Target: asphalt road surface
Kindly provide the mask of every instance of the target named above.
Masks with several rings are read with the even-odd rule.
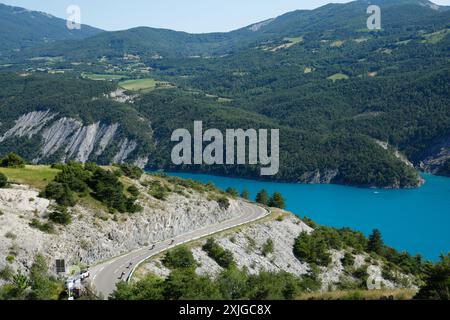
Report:
[[[267,209],[253,204],[242,201],[238,201],[239,209],[242,215],[232,219],[213,225],[202,228],[176,237],[172,239],[151,245],[112,259],[103,263],[97,265],[91,268],[90,273],[90,279],[96,290],[106,298],[114,291],[118,282],[123,281],[127,281],[132,275],[139,264],[148,259],[166,250],[188,242],[189,242],[251,222],[258,220],[266,216],[270,213]]]

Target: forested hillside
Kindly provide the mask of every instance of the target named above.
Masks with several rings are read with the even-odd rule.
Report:
[[[0,3],[0,56],[4,56],[11,57],[22,50],[27,48],[39,46],[59,40],[78,40],[86,38],[102,32],[102,30],[88,26],[83,25],[80,30],[69,30],[66,26],[66,21],[45,13],[27,10],[23,8],[7,6]]]
[[[369,2],[380,5],[382,12],[382,30],[368,30],[366,25],[368,1],[359,0],[346,4],[330,4],[315,10],[296,11],[231,32],[198,35],[152,28],[138,28],[117,32],[105,32],[81,41],[62,41],[17,53],[8,64],[2,66],[1,108],[4,115],[0,129],[0,152],[15,151],[36,162],[72,159],[102,162],[126,161],[156,169],[187,170],[254,178],[259,178],[259,166],[173,166],[170,159],[172,131],[179,128],[192,129],[194,120],[203,120],[204,129],[255,128],[280,128],[280,171],[275,180],[315,183],[334,183],[373,187],[414,187],[422,183],[414,167],[435,173],[445,174],[445,163],[450,157],[450,78],[450,11],[425,0],[379,0]],[[26,120],[40,115],[31,112],[58,112],[42,127],[30,127]],[[46,141],[55,119],[74,130],[58,130],[59,143]],[[60,117],[67,117],[83,124],[69,125]],[[72,139],[77,147],[71,149]]]

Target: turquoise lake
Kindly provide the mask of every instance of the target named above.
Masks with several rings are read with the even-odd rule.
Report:
[[[302,217],[306,215],[321,225],[337,227],[348,227],[363,232],[367,235],[375,228],[380,229],[386,244],[401,251],[407,251],[412,254],[421,253],[425,258],[435,261],[439,259],[439,254],[450,252],[450,179],[431,175],[423,175],[427,183],[419,189],[397,190],[381,190],[365,189],[333,185],[309,185],[265,182],[198,174],[178,173],[168,173],[184,178],[190,178],[204,183],[211,182],[222,189],[233,187],[241,191],[246,189],[250,192],[253,199],[259,190],[265,189],[270,193],[277,191],[282,193],[286,200],[287,209]]]

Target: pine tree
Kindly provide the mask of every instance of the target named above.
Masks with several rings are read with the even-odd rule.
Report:
[[[263,189],[259,192],[258,193],[256,197],[256,202],[264,205],[268,205],[269,203],[269,197],[267,191]]]
[[[239,195],[238,191],[234,188],[228,188],[226,191],[227,194],[234,198],[238,197]]]
[[[269,206],[272,207],[283,209],[286,207],[284,198],[282,196],[279,192],[275,192],[272,196],[269,202]]]
[[[245,189],[241,194],[241,198],[248,200],[249,200],[250,196],[249,191]]]
[[[25,166],[25,162],[23,158],[14,153],[8,153],[4,158],[0,159],[0,167],[15,168],[24,168]]]
[[[373,252],[379,254],[380,254],[384,246],[383,239],[382,241],[382,236],[380,230],[376,229],[375,229],[369,237],[368,246],[367,244],[367,249],[369,252]]]

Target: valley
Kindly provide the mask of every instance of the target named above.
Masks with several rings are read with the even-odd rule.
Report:
[[[194,35],[161,29],[139,28],[117,32],[105,32],[81,41],[62,41],[25,50],[2,69],[4,92],[11,92],[13,86],[26,89],[21,100],[10,94],[4,95],[1,102],[7,114],[0,129],[3,141],[0,152],[18,151],[29,160],[39,163],[69,159],[96,161],[102,164],[126,161],[151,169],[182,170],[257,179],[261,178],[253,166],[174,166],[170,160],[170,132],[179,128],[190,128],[193,122],[202,119],[206,127],[221,129],[231,128],[280,129],[280,172],[272,180],[307,183],[317,182],[369,187],[400,188],[421,186],[418,169],[440,174],[438,168],[420,164],[442,157],[448,147],[423,156],[442,137],[448,135],[449,122],[448,97],[448,11],[446,7],[413,9],[420,0],[382,2],[389,14],[385,18],[383,32],[373,33],[364,30],[365,5],[362,0],[343,5],[331,5],[311,11],[292,12],[255,27],[251,26],[228,33]],[[15,122],[37,111],[32,105],[39,105],[39,111],[51,111],[69,117],[69,121],[81,121],[77,126],[89,133],[93,124],[101,129],[116,125],[121,139],[102,153],[101,136],[77,136],[69,131],[64,132],[66,142],[58,143],[49,154],[44,135],[48,127],[36,132],[29,128],[28,139],[18,133],[10,134]],[[64,98],[56,104],[34,92],[39,87],[24,85],[30,83],[49,84],[63,80],[77,83],[64,87],[65,94],[82,97],[77,105],[102,104],[94,109],[74,107],[69,113],[71,102]],[[123,125],[125,119],[98,111],[110,109],[107,105],[115,105],[114,110],[129,110],[131,114]],[[79,153],[65,145],[71,139],[81,144]],[[414,164],[416,171],[406,165],[396,156],[397,152]],[[109,98],[118,88],[126,91],[111,102]],[[376,141],[387,142],[393,148],[381,149]],[[403,28],[395,12],[405,12]],[[321,17],[328,12],[337,13],[325,20]],[[410,28],[407,19],[415,20],[414,27]],[[90,85],[98,91],[85,90]],[[88,84],[90,78],[98,84]]]
[[[143,26],[113,32],[82,24],[80,29],[68,29],[65,20],[43,12],[0,4],[0,300],[188,300],[377,300],[448,299],[450,183],[450,7],[437,5],[427,0],[357,0],[344,3],[331,3],[314,9],[293,11],[227,32],[193,33]],[[382,27],[373,31],[367,23],[369,4],[381,7]],[[60,271],[63,259],[68,269]]]

